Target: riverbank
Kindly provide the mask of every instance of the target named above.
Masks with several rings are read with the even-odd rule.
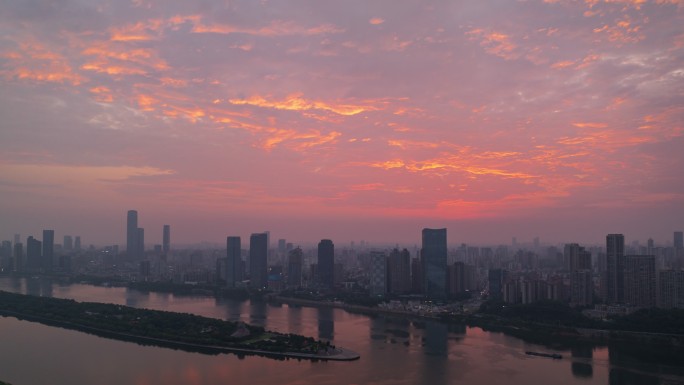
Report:
[[[684,334],[642,332],[638,331],[585,328],[565,325],[507,319],[503,317],[478,313],[472,314],[445,314],[439,315],[428,313],[422,313],[345,304],[340,302],[319,301],[288,297],[270,296],[268,300],[274,303],[282,303],[300,306],[340,308],[347,311],[373,315],[379,314],[398,317],[442,321],[448,323],[457,323],[473,327],[479,327],[486,331],[501,332],[531,342],[548,345],[550,340],[555,345],[573,345],[577,343],[588,343],[598,346],[606,346],[612,344],[639,344],[643,347],[650,347],[665,355],[673,355],[684,358]]]
[[[285,335],[246,325],[239,325],[235,323],[186,314],[132,308],[116,305],[93,303],[80,303],[70,300],[29,296],[4,292],[0,292],[0,315],[83,332],[107,338],[133,342],[144,345],[152,345],[208,354],[229,353],[241,355],[255,355],[278,359],[294,359],[347,361],[359,359],[360,355],[350,350],[314,340],[313,338],[290,334]],[[188,332],[188,321],[200,334]],[[222,333],[222,339],[212,338]],[[243,333],[237,338],[238,330]],[[225,332],[233,332],[226,336]]]

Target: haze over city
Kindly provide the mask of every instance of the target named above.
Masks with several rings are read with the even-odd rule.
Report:
[[[684,28],[684,8],[681,1],[608,1],[348,2],[187,2],[121,1],[4,2],[0,4],[0,158],[0,234],[38,235],[44,229],[54,229],[58,235],[79,234],[85,244],[123,244],[125,237],[124,215],[129,210],[137,210],[149,244],[160,243],[162,224],[171,224],[174,243],[224,242],[227,235],[246,235],[267,230],[277,238],[314,243],[321,239],[418,244],[422,227],[448,228],[449,243],[520,241],[603,243],[608,233],[624,233],[627,241],[652,239],[661,244],[672,243],[672,232],[684,228]]]

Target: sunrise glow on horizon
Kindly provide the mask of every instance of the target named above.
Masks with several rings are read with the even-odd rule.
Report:
[[[49,227],[61,234],[81,234],[89,243],[122,242],[126,210],[137,210],[152,243],[161,238],[161,224],[171,224],[177,242],[219,241],[227,236],[270,230],[276,237],[312,242],[320,238],[418,243],[422,227],[448,227],[450,242],[529,240],[600,242],[608,232],[643,240],[650,237],[665,244],[684,223],[684,2],[678,0],[494,1],[390,1],[194,2],[134,0],[124,1],[3,2],[0,6],[0,210],[0,233],[28,235]]]

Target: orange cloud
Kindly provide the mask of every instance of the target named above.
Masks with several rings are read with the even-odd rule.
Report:
[[[225,24],[203,24],[198,20],[194,20],[195,22],[192,31],[194,33],[206,33],[229,34],[238,33],[268,37],[298,35],[309,36],[325,34],[339,33],[344,31],[330,24],[325,24],[312,27],[304,27],[294,22],[278,20],[272,22],[268,25],[260,28],[248,28]]]
[[[577,123],[572,123],[574,127],[585,128],[606,128],[608,125],[604,123],[586,122],[575,122]]]
[[[66,83],[73,85],[78,85],[86,81],[87,79],[74,71],[66,57],[59,53],[50,50],[39,42],[27,42],[20,44],[20,51],[11,51],[3,54],[3,57],[7,59],[7,63],[4,67],[9,69],[0,70],[0,74],[6,78],[15,78],[21,80],[27,80],[39,82]]]
[[[633,25],[633,23],[627,15],[621,20],[617,21],[614,25],[610,25],[606,24],[593,30],[594,34],[599,34],[607,37],[608,41],[619,43],[635,43],[642,40],[646,37],[641,31],[641,26],[637,25]]]
[[[494,31],[487,31],[480,29],[473,29],[465,33],[467,35],[480,40],[480,45],[489,53],[503,58],[507,60],[511,60],[516,59],[520,56],[517,52],[517,45],[512,42],[510,35]]]
[[[283,100],[270,100],[260,96],[255,96],[245,99],[230,99],[229,102],[235,105],[247,105],[284,110],[300,111],[315,110],[323,110],[333,112],[340,115],[352,116],[364,112],[377,110],[377,108],[370,106],[355,105],[349,104],[333,104],[320,101],[307,100],[299,94],[291,94]]]
[[[376,17],[369,19],[369,23],[373,25],[379,25],[383,23],[384,23],[385,20],[381,18],[377,17]]]
[[[110,37],[111,41],[128,42],[145,41],[157,39],[160,32],[164,24],[163,20],[155,19],[144,22],[140,22],[119,27],[114,27],[110,29]]]
[[[90,92],[94,94],[97,101],[102,102],[109,103],[113,102],[113,97],[109,88],[102,86],[97,86],[99,87],[94,87],[90,89]]]

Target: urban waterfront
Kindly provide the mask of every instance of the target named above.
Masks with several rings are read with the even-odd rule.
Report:
[[[180,297],[169,294],[146,293],[119,287],[99,287],[79,284],[65,285],[48,279],[0,278],[0,290],[84,301],[112,303],[136,307],[189,313],[229,320],[240,320],[276,331],[296,333],[323,339],[359,352],[362,359],[352,362],[311,362],[304,360],[278,360],[252,356],[242,357],[228,354],[206,355],[107,339],[83,333],[5,317],[1,319],[0,379],[15,384],[213,384],[217,383],[284,384],[465,384],[488,384],[505,382],[509,384],[547,383],[566,384],[684,384],[684,366],[647,364],[630,357],[629,353],[603,347],[583,346],[563,347],[549,340],[549,346],[531,344],[516,338],[475,328],[445,324],[437,321],[385,316],[372,316],[350,313],[342,309],[281,306],[255,301],[239,301],[206,297]],[[524,351],[560,352],[565,358],[559,360],[529,356]]]

